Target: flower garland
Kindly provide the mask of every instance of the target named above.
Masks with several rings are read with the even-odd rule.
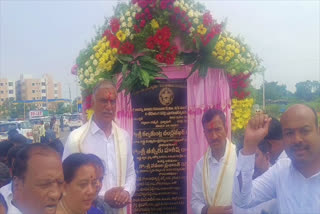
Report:
[[[246,90],[250,83],[249,79],[252,73],[258,72],[260,68],[260,60],[253,54],[248,46],[238,37],[234,37],[224,29],[226,24],[217,22],[209,11],[205,10],[204,6],[191,0],[131,0],[130,4],[120,3],[115,10],[115,14],[104,27],[96,40],[86,50],[81,52],[82,56],[79,60],[77,73],[82,89],[89,94],[96,82],[102,79],[112,79],[121,73],[122,79],[120,90],[124,90],[128,93],[148,86],[152,83],[156,82],[158,77],[165,77],[161,72],[161,66],[188,64],[192,65],[191,73],[198,70],[200,76],[205,77],[209,68],[223,68],[228,77],[233,99],[232,103],[234,127],[243,128],[246,120],[242,117],[237,116],[241,106],[254,102],[247,98],[251,94]],[[176,38],[180,38],[182,46],[176,42]]]
[[[240,130],[245,128],[247,124],[251,117],[251,113],[254,100],[251,98],[247,98],[242,100],[232,99],[232,117],[231,125],[232,131],[235,131]]]

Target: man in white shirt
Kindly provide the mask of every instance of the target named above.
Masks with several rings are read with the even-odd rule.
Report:
[[[14,163],[13,172],[13,179],[12,184],[7,186],[5,192],[8,195],[4,195],[8,208],[8,214],[55,214],[58,203],[62,195],[62,188],[64,181],[61,159],[58,153],[49,146],[41,144],[30,144],[19,150]]]
[[[198,162],[195,169],[192,182],[192,193],[191,206],[194,214],[212,214],[210,213],[228,214],[232,213],[231,201],[232,187],[233,179],[228,179],[234,175],[236,160],[236,154],[235,147],[227,138],[227,132],[224,113],[221,110],[210,109],[205,112],[202,119],[202,123],[206,139],[209,145],[210,146],[205,154]]]
[[[319,213],[320,209],[320,133],[316,111],[302,104],[297,104],[290,107],[281,117],[281,122],[286,153],[290,159],[281,159],[265,173],[253,181],[252,180],[254,165],[255,152],[258,144],[267,134],[271,118],[261,113],[256,114],[250,121],[245,132],[244,148],[240,151],[238,159],[233,192],[233,202],[238,206],[246,208],[252,207],[269,200],[277,198],[278,213],[304,213]]]
[[[76,152],[91,153],[97,155],[105,164],[105,174],[101,190],[99,194],[112,208],[113,206],[115,212],[126,212],[126,206],[129,202],[135,191],[136,177],[129,134],[118,126],[113,120],[115,120],[117,91],[115,85],[110,81],[105,80],[97,84],[93,91],[93,105],[94,115],[89,121],[79,128],[71,132],[66,143],[63,156],[63,160],[69,155]]]
[[[283,140],[282,129],[280,121],[277,119],[272,117],[272,119],[270,123],[268,133],[264,139],[268,141],[271,145],[270,157],[270,161],[272,165],[276,163],[279,160],[283,158],[287,158],[287,156],[285,150],[284,151],[285,147]]]

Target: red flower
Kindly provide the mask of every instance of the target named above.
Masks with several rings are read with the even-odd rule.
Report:
[[[163,41],[161,44],[160,48],[161,52],[165,52],[170,46],[170,42],[168,41]]]
[[[178,7],[174,7],[174,13],[179,14],[180,12],[180,8]]]
[[[162,0],[160,4],[160,8],[163,10],[167,8],[168,2],[169,1],[163,0]]]
[[[136,13],[135,18],[136,20],[140,20],[141,16],[141,14],[140,13]]]
[[[141,29],[136,25],[134,25],[134,30],[138,33],[142,32],[141,31]]]
[[[138,2],[138,4],[141,8],[145,8],[148,4],[148,2],[144,0],[138,0],[137,4]]]
[[[161,54],[157,54],[156,56],[156,60],[161,63],[164,63],[165,61],[165,59],[163,55]]]
[[[203,17],[203,23],[205,27],[206,25],[206,27],[212,24],[213,20],[212,21],[212,17],[210,13],[211,12],[208,12],[204,14]]]
[[[108,40],[112,34],[110,30],[108,29],[104,31],[106,32],[103,33],[103,38],[105,35]]]
[[[181,12],[181,16],[184,16],[182,17],[186,16],[186,12],[182,10]]]
[[[145,27],[146,21],[147,20],[142,20],[140,23],[140,27],[143,28]]]
[[[153,17],[152,14],[148,14],[147,17],[148,20],[152,20]]]
[[[173,54],[175,57],[178,52],[178,50],[177,46],[173,46],[170,48],[171,54]]]
[[[175,60],[175,57],[171,54],[167,54],[165,61],[167,64],[173,64]]]
[[[113,33],[115,33],[119,31],[120,27],[120,23],[118,19],[114,18],[110,21],[110,25]]]
[[[150,36],[147,40],[146,45],[148,49],[152,49],[153,50],[155,46],[154,40],[152,36]]]
[[[181,24],[180,27],[182,31],[186,31],[187,29],[186,25],[185,24]]]
[[[134,45],[131,43],[127,41],[127,42],[124,43],[121,47],[119,51],[121,54],[127,54],[129,55],[133,53],[134,49]]]
[[[120,44],[120,42],[116,36],[112,35],[110,38],[110,47],[113,48],[119,48]]]
[[[150,9],[148,8],[147,8],[143,11],[148,14],[150,13]]]

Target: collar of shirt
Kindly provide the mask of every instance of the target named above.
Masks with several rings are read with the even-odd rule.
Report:
[[[107,139],[109,139],[113,137],[113,129],[111,129],[111,133],[109,137],[106,136],[104,131],[99,128],[97,124],[93,121],[92,122],[91,128],[90,130],[92,135],[94,135],[99,132],[105,135]]]

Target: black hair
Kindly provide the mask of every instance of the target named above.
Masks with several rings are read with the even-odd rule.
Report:
[[[226,127],[226,120],[225,115],[221,110],[217,109],[208,109],[204,114],[202,118],[202,122],[203,128],[205,124],[210,122],[215,116],[219,116],[223,123],[224,127]]]
[[[57,153],[55,150],[47,145],[38,143],[34,143],[36,144],[27,144],[17,152],[15,161],[14,161],[13,165],[13,169],[12,171],[13,177],[23,178],[27,170],[28,166],[28,161],[31,157],[30,154],[34,151],[38,150],[38,152],[34,154],[44,154],[46,151],[46,153],[51,152]]]
[[[61,157],[62,157],[64,149],[63,143],[57,138],[55,139],[51,142],[47,142],[46,144],[50,147],[54,149],[58,152]]]
[[[0,144],[0,157],[6,157],[8,153],[9,149],[14,145],[9,141],[5,140],[6,141],[2,141]]]
[[[12,142],[14,144],[26,144],[27,142],[27,138],[21,134],[16,134],[15,136],[14,134],[10,140],[10,142]]]
[[[16,145],[18,146],[14,146],[9,149],[7,157],[8,159],[8,166],[9,168],[13,168],[13,159],[15,159],[18,152],[18,151],[24,147],[24,145]]]
[[[88,154],[78,153],[74,153],[70,155],[63,161],[62,165],[63,167],[64,179],[67,184],[71,182],[74,178],[76,173],[79,168],[86,165],[91,164],[95,167],[95,166],[93,162]]]
[[[266,154],[271,151],[271,144],[266,140],[262,140],[258,145],[259,150],[264,154]]]
[[[283,136],[282,133],[282,127],[280,121],[277,119],[272,117],[272,119],[269,126],[269,130],[267,136],[263,139],[268,140],[281,140]]]
[[[10,183],[11,180],[10,171],[7,165],[3,163],[0,162],[0,187],[7,185],[9,183]]]
[[[103,174],[105,174],[105,166],[102,160],[97,156],[93,154],[88,154],[89,157],[91,161],[96,167],[100,167],[103,171]]]
[[[10,141],[12,137],[18,134],[19,134],[17,130],[15,129],[10,129],[7,134],[8,136],[8,140]]]

